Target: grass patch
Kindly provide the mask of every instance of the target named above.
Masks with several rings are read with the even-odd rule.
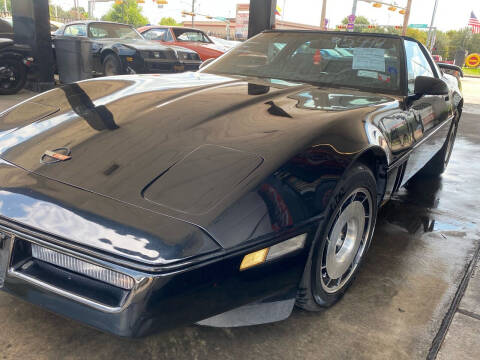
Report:
[[[473,68],[463,67],[464,76],[465,75],[469,75],[480,76],[480,68]]]

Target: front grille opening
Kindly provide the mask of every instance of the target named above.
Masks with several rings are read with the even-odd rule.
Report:
[[[29,278],[49,285],[55,288],[109,307],[119,307],[123,305],[133,286],[133,279],[125,275],[83,261],[16,237],[14,243],[10,267],[16,272]]]

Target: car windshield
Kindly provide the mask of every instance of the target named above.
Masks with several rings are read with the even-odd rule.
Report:
[[[370,36],[350,34],[305,32],[301,33],[291,32],[267,32],[259,35],[233,49],[218,60],[205,68],[202,72],[226,75],[233,75],[284,80],[294,82],[311,83],[335,87],[347,87],[379,91],[396,92],[400,91],[401,52],[402,46],[400,38],[381,36]]]
[[[127,25],[118,24],[112,23],[92,23],[89,27],[89,37],[94,39],[109,38],[132,39],[143,39],[141,35],[137,31],[131,27]]]
[[[0,18],[0,33],[13,33],[12,20],[10,19]]]
[[[175,28],[173,31],[178,42],[179,41],[189,42],[193,42],[212,43],[209,39],[203,32],[190,29],[184,29]]]

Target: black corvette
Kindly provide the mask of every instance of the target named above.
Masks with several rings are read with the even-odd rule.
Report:
[[[202,61],[196,52],[186,48],[175,46],[166,46],[153,41],[146,40],[131,26],[117,23],[93,21],[80,21],[67,24],[57,30],[54,35],[56,42],[81,42],[87,40],[88,46],[88,52],[87,56],[91,57],[90,62],[93,74],[102,74],[108,76],[122,74],[176,72],[197,70]]]
[[[408,181],[415,181],[415,175],[440,176],[448,163],[464,102],[456,78],[442,73],[423,46],[412,39],[389,35],[325,32],[273,31],[260,34],[194,73],[162,75],[130,75],[84,81],[41,94],[1,114],[0,129],[0,289],[55,312],[121,336],[138,336],[157,330],[192,323],[214,326],[241,326],[281,320],[289,316],[294,304],[315,312],[337,302],[353,280],[369,248],[378,208]]]

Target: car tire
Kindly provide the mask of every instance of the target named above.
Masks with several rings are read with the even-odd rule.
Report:
[[[10,68],[15,75],[16,79],[15,83],[11,83],[0,81],[0,95],[9,95],[17,93],[24,87],[27,79],[27,72],[25,66],[19,59],[11,58],[2,59],[2,67],[6,67]]]
[[[105,76],[111,76],[120,75],[123,73],[121,69],[121,64],[119,59],[116,55],[112,54],[108,54],[105,58],[103,62],[103,72]]]
[[[297,295],[296,305],[308,311],[319,311],[333,305],[342,297],[353,281],[369,247],[375,226],[377,213],[376,186],[375,178],[372,172],[366,165],[358,164],[352,167],[344,177],[331,198],[326,212],[327,216],[318,226]]]
[[[458,128],[459,116],[456,116],[453,121],[450,128],[447,138],[443,146],[431,160],[420,171],[414,178],[417,176],[437,177],[441,175],[446,169],[448,165],[451,155],[455,141]]]

